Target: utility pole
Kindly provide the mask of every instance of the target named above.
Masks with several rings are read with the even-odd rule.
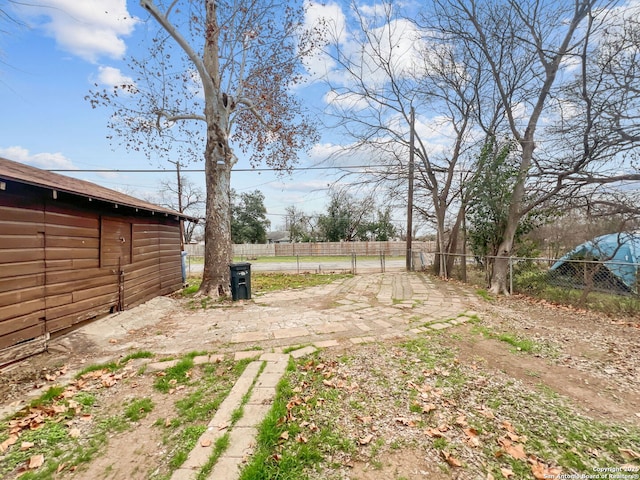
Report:
[[[413,267],[412,263],[412,240],[413,228],[412,223],[413,211],[414,167],[414,133],[415,113],[413,105],[410,111],[410,125],[409,156],[408,187],[407,214],[407,228],[406,251],[406,271],[412,271]]]
[[[169,163],[176,164],[177,180],[178,206],[179,213],[183,214],[182,195],[182,187],[180,169],[180,162],[178,161],[174,162],[169,160]],[[181,217],[179,224],[180,224],[180,239],[181,251],[184,251],[184,221]]]

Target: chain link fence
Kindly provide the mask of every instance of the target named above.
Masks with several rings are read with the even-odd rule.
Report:
[[[534,294],[547,289],[557,289],[574,290],[585,296],[592,292],[596,292],[620,296],[639,297],[639,281],[640,263],[605,260],[583,259],[560,260],[549,258],[508,257],[508,275],[507,282],[510,293]],[[481,258],[471,255],[446,255],[444,261],[440,262],[437,255],[431,254],[429,260],[423,268],[436,272],[442,263],[449,269],[449,277],[481,287],[487,287],[492,265],[498,257],[487,257]]]

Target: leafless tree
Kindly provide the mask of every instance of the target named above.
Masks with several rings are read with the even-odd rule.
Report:
[[[292,3],[275,0],[234,0],[227,2],[208,0],[198,2],[175,0],[139,0],[142,6],[161,28],[149,43],[149,57],[130,60],[135,77],[114,90],[98,90],[89,97],[94,105],[107,105],[115,110],[110,126],[131,150],[143,150],[150,155],[170,155],[183,163],[203,158],[205,163],[206,197],[205,262],[200,294],[216,296],[229,293],[229,263],[232,258],[230,227],[230,177],[232,168],[238,160],[233,148],[250,157],[252,164],[264,163],[278,169],[286,169],[296,162],[297,152],[313,144],[316,134],[313,125],[304,115],[300,104],[292,94],[290,87],[300,80],[302,70],[300,60],[312,46],[307,35],[302,30],[303,8]]]
[[[477,141],[473,134],[482,70],[477,69],[468,75],[464,68],[465,63],[472,60],[464,50],[455,48],[436,31],[425,28],[400,10],[399,5],[385,2],[379,7],[377,15],[371,16],[352,4],[352,12],[358,28],[352,40],[358,48],[343,49],[339,31],[330,41],[327,50],[340,73],[338,78],[327,77],[332,102],[331,111],[338,127],[351,139],[346,151],[352,156],[361,156],[373,164],[386,165],[384,169],[372,168],[361,181],[368,181],[386,190],[386,197],[405,204],[411,127],[414,131],[415,175],[415,211],[432,222],[437,232],[438,252],[455,252],[462,215],[460,197],[460,185],[472,159],[470,149]],[[445,277],[449,269],[443,254],[437,270]],[[412,108],[417,120],[412,122]]]
[[[603,153],[581,147],[583,143],[565,136],[564,145],[546,127],[552,119],[559,117],[566,106],[563,90],[579,74],[574,68],[581,55],[591,51],[592,38],[599,33],[613,2],[590,0],[576,0],[568,2],[552,2],[544,0],[534,0],[495,2],[481,2],[474,0],[436,0],[436,16],[443,31],[469,51],[481,54],[490,67],[491,81],[497,93],[494,102],[506,112],[504,124],[496,124],[495,134],[503,134],[515,139],[519,147],[518,175],[508,213],[508,217],[491,278],[491,292],[506,293],[509,256],[512,250],[514,237],[520,221],[531,210],[549,201],[561,192],[568,194],[580,186],[571,180],[571,175],[586,171],[595,159],[603,160]],[[583,122],[578,134],[582,141],[589,136],[588,126]]]
[[[183,229],[183,238],[185,243],[189,243],[194,239],[196,231],[200,222],[204,223],[205,218],[204,211],[206,195],[203,190],[186,176],[181,176],[179,186],[177,179],[175,181],[163,180],[160,184],[158,204],[182,213],[199,220],[198,224],[190,221],[185,222]]]

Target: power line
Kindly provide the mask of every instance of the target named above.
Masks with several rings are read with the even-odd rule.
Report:
[[[265,167],[259,168],[246,168],[232,169],[231,172],[251,172],[276,171],[285,173],[289,171],[333,170],[359,169],[380,168],[389,168],[389,165],[357,165],[353,166],[335,166],[313,167],[295,167],[286,169],[270,168]],[[160,169],[48,169],[49,172],[65,172],[88,173],[168,173],[173,174],[176,170]],[[197,173],[204,173],[205,169],[181,169],[180,172]]]

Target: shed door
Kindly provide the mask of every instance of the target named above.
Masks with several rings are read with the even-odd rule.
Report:
[[[132,237],[132,227],[131,223],[119,220],[105,219],[103,218],[101,224],[100,263],[101,267],[122,267],[131,263]]]

